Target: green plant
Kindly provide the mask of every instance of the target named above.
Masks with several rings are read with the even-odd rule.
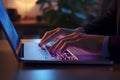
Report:
[[[57,0],[58,5],[57,3],[58,9],[56,10],[55,11],[54,6],[52,6],[52,1],[54,0],[38,0],[36,3],[41,5],[40,11],[41,10],[43,11],[43,15],[42,16],[46,18],[46,21],[48,25],[52,26],[56,26],[71,28],[75,28],[83,24],[88,21],[88,15],[90,16],[94,14],[96,14],[96,4],[97,4],[96,0]],[[47,5],[48,3],[48,7],[44,7],[46,3]]]

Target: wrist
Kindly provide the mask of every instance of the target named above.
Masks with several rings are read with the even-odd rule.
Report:
[[[78,27],[80,28],[75,28],[75,30],[79,31],[81,33],[85,33],[85,31],[83,27]]]

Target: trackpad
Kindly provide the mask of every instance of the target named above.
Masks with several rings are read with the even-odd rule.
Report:
[[[41,51],[43,50],[39,47],[37,42],[25,42],[24,45],[24,58],[28,60],[43,60],[51,58],[50,57],[46,51]],[[47,56],[47,57],[46,58],[46,56]]]

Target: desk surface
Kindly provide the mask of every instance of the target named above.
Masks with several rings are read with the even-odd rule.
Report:
[[[14,78],[17,70],[17,73],[19,69],[19,76],[20,80],[41,80],[39,79],[44,80],[81,80],[79,79],[84,80],[120,80],[120,64],[115,64],[111,66],[104,66],[98,65],[100,66],[88,65],[84,66],[86,65],[40,65],[42,64],[36,65],[26,65],[28,66],[23,69],[24,68],[20,68],[21,64],[17,61],[10,47],[9,46],[7,41],[5,40],[0,40],[0,80],[9,80],[13,78],[14,75]],[[28,40],[31,41],[33,40]]]

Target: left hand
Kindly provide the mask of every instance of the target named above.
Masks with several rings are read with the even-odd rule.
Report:
[[[56,29],[49,31],[46,32],[42,38],[39,44],[41,46],[45,45],[49,42],[53,40],[55,40],[64,36],[66,36],[74,32],[79,32],[84,30],[81,28],[78,30],[79,29],[75,29],[61,28],[56,28]],[[81,30],[80,31],[80,29],[81,29]]]
[[[68,47],[72,46],[80,48],[85,50],[85,51],[97,53],[102,53],[102,48],[103,44],[104,36],[96,35],[90,35],[79,33],[73,33],[71,34],[66,36],[56,41],[54,45],[50,48],[50,52],[55,55],[56,54],[62,54]]]

